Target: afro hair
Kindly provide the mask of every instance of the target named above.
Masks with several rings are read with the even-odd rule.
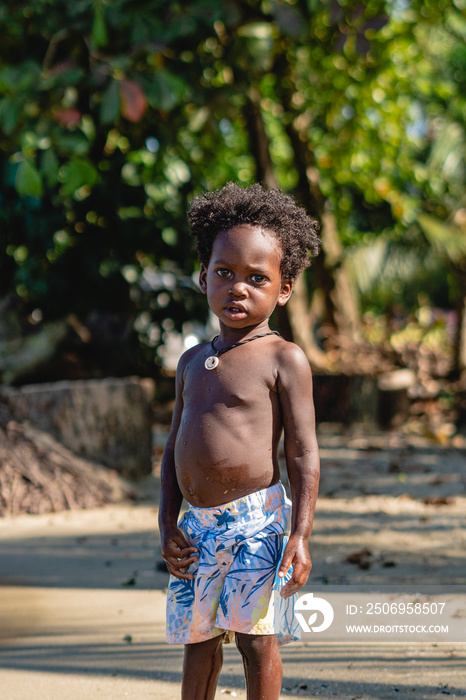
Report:
[[[278,189],[265,189],[258,183],[244,189],[231,181],[221,189],[194,197],[192,201],[188,214],[192,234],[196,237],[196,247],[200,261],[206,266],[209,264],[214,241],[219,232],[230,229],[236,226],[248,224],[261,227],[272,233],[280,242],[283,253],[281,268],[282,279],[293,280],[310,264],[308,250],[315,256],[319,253],[320,241],[318,236],[319,226],[318,222],[309,216],[304,209],[296,204],[295,200]]]

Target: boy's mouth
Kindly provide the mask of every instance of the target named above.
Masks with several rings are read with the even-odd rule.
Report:
[[[246,311],[243,306],[235,304],[229,304],[225,306],[225,310],[229,316],[233,318],[242,317],[246,315]]]

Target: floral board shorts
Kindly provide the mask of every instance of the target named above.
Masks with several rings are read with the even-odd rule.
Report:
[[[277,572],[288,537],[291,519],[291,505],[280,482],[272,486],[231,502],[216,507],[204,508],[191,507],[182,517],[178,525],[191,545],[198,548],[198,561],[190,565],[188,571],[195,574],[193,579],[180,579],[170,575],[167,599],[167,642],[177,644],[195,643],[207,640],[226,632],[225,641],[230,641],[235,632],[257,635],[277,635],[278,645],[300,639],[299,623],[294,616],[295,595],[285,599],[280,596],[280,590],[291,577],[292,569],[282,578],[278,577]]]

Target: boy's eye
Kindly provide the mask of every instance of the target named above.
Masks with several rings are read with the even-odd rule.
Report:
[[[265,282],[266,278],[262,275],[258,274],[253,274],[255,275],[251,275],[251,277],[252,281],[256,284],[261,284]]]
[[[218,276],[224,278],[228,278],[230,274],[230,271],[227,269],[219,269],[216,271]]]

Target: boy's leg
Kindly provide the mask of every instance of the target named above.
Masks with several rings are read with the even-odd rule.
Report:
[[[222,634],[206,641],[185,645],[185,651],[183,668],[182,691],[182,700],[213,700],[215,695],[219,675],[221,670],[223,658],[223,653],[222,644],[224,635]]]
[[[264,635],[264,636],[236,633],[236,644],[243,658],[246,680],[247,696],[248,700],[278,700],[280,695],[283,675],[282,663],[278,648],[276,635]]]

